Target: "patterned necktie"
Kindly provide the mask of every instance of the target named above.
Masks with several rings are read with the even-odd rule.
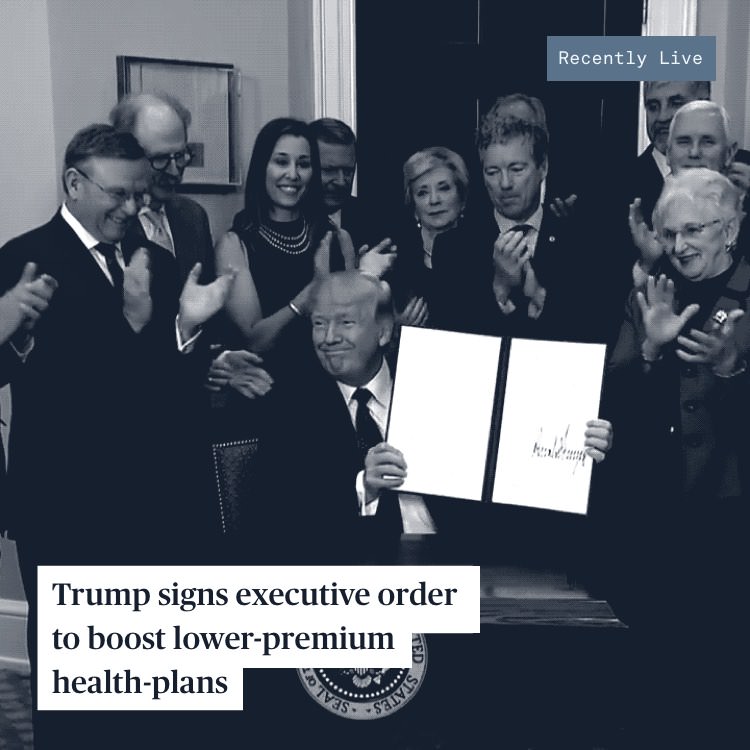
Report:
[[[174,255],[174,248],[171,238],[164,225],[163,215],[160,212],[149,209],[143,212],[152,229],[152,234],[150,240],[168,250]]]
[[[117,251],[116,246],[108,243],[99,242],[96,248],[105,258],[107,268],[110,274],[114,286],[117,291],[122,294],[124,282],[124,274],[122,269],[118,262],[116,255]]]
[[[370,413],[368,406],[369,401],[373,397],[371,392],[365,388],[358,388],[352,395],[352,399],[357,401],[357,407],[355,419],[355,428],[361,459],[361,466],[364,467],[364,460],[367,453],[374,446],[382,441],[383,437],[381,432],[377,424]]]

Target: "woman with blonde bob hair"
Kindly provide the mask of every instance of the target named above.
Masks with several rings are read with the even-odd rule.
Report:
[[[413,325],[425,325],[429,316],[433,317],[433,306],[440,307],[441,301],[436,299],[437,287],[435,281],[438,274],[432,272],[440,265],[442,239],[458,227],[463,215],[469,188],[469,174],[464,161],[460,155],[444,146],[433,146],[412,154],[403,165],[405,203],[410,215],[407,226],[398,241],[399,253],[392,280],[397,308],[400,312],[400,322]]]

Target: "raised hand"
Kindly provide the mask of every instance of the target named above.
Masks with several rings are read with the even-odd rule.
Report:
[[[359,260],[359,270],[364,273],[367,273],[376,277],[381,278],[389,271],[396,259],[397,255],[397,247],[389,238],[385,238],[371,249],[366,245],[361,247],[358,254]]]
[[[402,453],[387,443],[383,441],[370,449],[365,458],[364,483],[366,503],[378,498],[381,491],[388,489],[395,489],[402,485],[407,473],[407,466]]]
[[[524,233],[519,231],[508,231],[500,234],[494,244],[493,253],[493,258],[495,270],[495,279],[509,289],[520,286],[523,282],[523,272],[524,266],[531,256],[531,251]]]
[[[743,194],[747,192],[750,187],[750,165],[742,162],[735,161],[731,163],[726,171],[726,175],[730,180]]]
[[[576,194],[570,194],[567,198],[563,199],[559,197],[554,198],[549,205],[552,213],[559,218],[567,218],[572,214],[574,205],[578,197]]]
[[[123,269],[123,314],[133,330],[139,332],[147,325],[151,318],[153,306],[150,290],[151,275],[149,252],[142,247],[136,250],[132,257],[130,263]]]
[[[408,302],[403,311],[396,316],[396,321],[398,325],[424,326],[428,320],[429,312],[426,303],[423,298],[414,296]]]
[[[37,265],[31,262],[26,264],[19,280],[14,287],[0,297],[0,344],[4,343],[20,328],[29,331],[47,308],[52,297],[58,285],[56,280],[47,274],[37,275]]]
[[[223,307],[235,278],[237,271],[231,267],[219,276],[212,283],[202,285],[198,282],[202,267],[200,263],[196,263],[190,272],[182,290],[179,302],[179,320],[180,328],[183,338],[190,338],[198,327],[207,321]]]
[[[656,280],[652,275],[647,278],[645,295],[641,290],[636,293],[636,299],[642,314],[646,338],[644,345],[644,355],[648,359],[654,359],[659,356],[660,350],[664,345],[675,339],[691,317],[699,311],[699,305],[695,304],[688,305],[679,315],[674,312],[674,282],[662,274]]]
[[[711,331],[707,332],[692,328],[687,335],[681,335],[677,337],[678,348],[676,354],[682,361],[707,364],[718,374],[725,376],[732,374],[736,368],[739,357],[739,351],[736,338],[736,324],[745,313],[741,310],[737,309],[730,312],[722,323],[713,320]]]
[[[644,218],[641,207],[641,199],[636,197],[629,207],[628,223],[633,241],[639,252],[642,267],[647,272],[651,270],[663,254],[663,247],[654,231],[649,228]]]

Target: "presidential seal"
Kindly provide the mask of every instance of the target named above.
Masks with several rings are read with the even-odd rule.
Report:
[[[366,720],[382,718],[402,709],[416,694],[423,681],[427,663],[427,653],[425,636],[415,633],[412,637],[412,665],[407,668],[325,668],[304,668],[296,670],[304,687],[315,701],[329,711],[342,717],[357,720]]]

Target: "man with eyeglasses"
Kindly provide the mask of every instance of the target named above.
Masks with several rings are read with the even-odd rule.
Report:
[[[193,159],[187,140],[191,114],[176,97],[160,93],[138,93],[125,96],[110,112],[110,121],[116,130],[131,133],[143,148],[151,168],[150,202],[139,210],[138,221],[133,223],[130,232],[137,237],[144,237],[170,251],[177,259],[180,282],[184,283],[192,267],[199,261],[202,265],[201,281],[206,282],[214,278],[213,245],[208,218],[204,209],[195,201],[177,194],[176,190],[183,178],[184,171]]]
[[[221,307],[234,276],[229,274],[208,285],[199,285],[197,264],[180,293],[169,252],[145,240],[135,248],[123,240],[145,202],[150,180],[148,161],[134,137],[106,125],[91,125],[77,132],[66,149],[62,178],[65,194],[63,205],[48,223],[8,242],[0,251],[0,296],[16,285],[28,263],[35,263],[37,272],[57,281],[54,297],[35,327],[26,360],[12,381],[13,419],[9,445],[11,491],[7,506],[11,536],[16,539],[22,576],[30,605],[30,626],[33,632],[37,564],[119,564],[198,561],[214,514],[209,498],[210,466],[201,474],[201,445],[195,434],[195,403],[200,381],[188,350],[198,327]],[[44,745],[45,726],[41,726],[37,747],[59,747],[59,737]],[[28,642],[34,658],[34,638]],[[84,740],[76,732],[76,747]]]

